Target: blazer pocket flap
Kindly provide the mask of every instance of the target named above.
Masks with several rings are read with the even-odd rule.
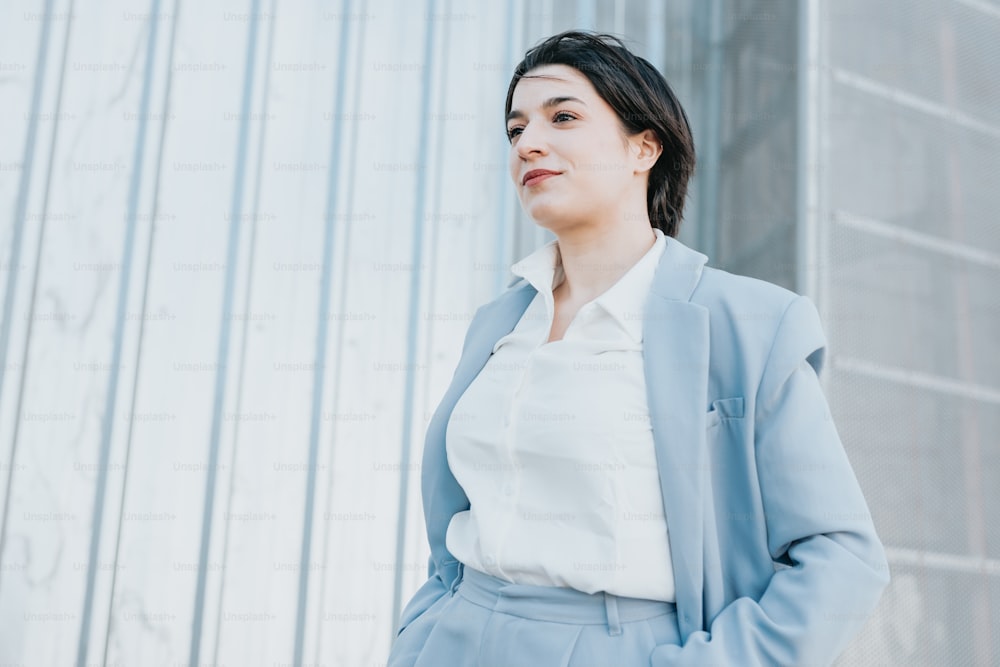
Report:
[[[744,417],[744,397],[732,397],[728,398],[717,399],[712,402],[710,411],[707,413],[706,422],[706,426],[710,427],[718,423],[723,419],[730,418],[740,418]]]

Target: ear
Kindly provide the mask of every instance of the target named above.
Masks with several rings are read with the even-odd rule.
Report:
[[[655,164],[663,151],[663,147],[661,142],[655,132],[651,129],[647,129],[628,138],[632,154],[635,159],[635,173],[649,172]]]

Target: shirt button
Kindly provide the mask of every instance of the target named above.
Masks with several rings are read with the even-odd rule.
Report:
[[[490,555],[486,555],[484,561],[487,565],[493,566],[495,562],[494,558]]]
[[[508,496],[512,496],[514,492],[513,485],[509,483],[506,483],[503,487],[503,491],[504,495]]]
[[[511,421],[509,414],[504,417],[504,424],[505,426],[509,426]]]

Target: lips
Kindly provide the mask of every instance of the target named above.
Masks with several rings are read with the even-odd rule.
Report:
[[[537,169],[529,171],[525,174],[522,180],[522,186],[528,186],[545,179],[546,177],[560,174],[561,172],[543,169]]]

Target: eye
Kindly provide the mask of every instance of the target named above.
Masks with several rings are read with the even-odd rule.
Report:
[[[570,120],[575,120],[577,117],[567,112],[561,111],[556,113],[553,117],[553,122],[560,122],[561,119]],[[514,126],[510,128],[509,127],[506,133],[508,138],[511,142],[523,131],[523,127],[519,126]]]

